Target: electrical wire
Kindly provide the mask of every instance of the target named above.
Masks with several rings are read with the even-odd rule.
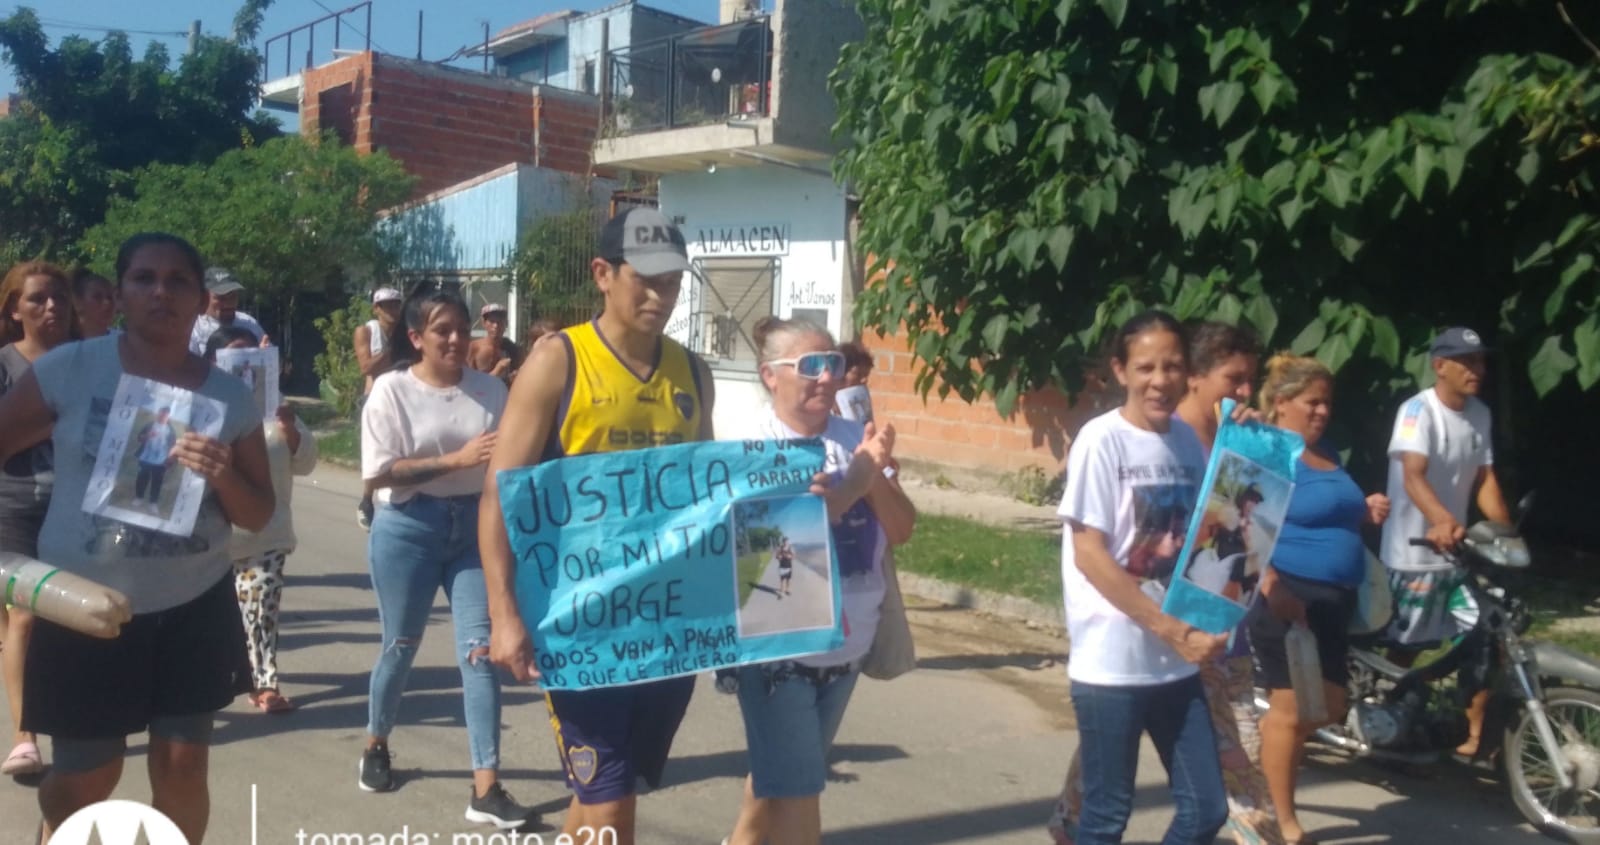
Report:
[[[337,24],[348,28],[352,34],[362,37],[381,53],[391,53],[374,39],[369,32],[363,33],[356,29],[354,25],[344,20],[344,18],[320,0],[312,0],[315,4],[330,15],[334,15]]]

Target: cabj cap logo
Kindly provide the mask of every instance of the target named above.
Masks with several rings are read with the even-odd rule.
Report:
[[[605,224],[600,235],[599,250],[601,257],[613,262],[628,263],[642,276],[653,276],[690,270],[686,241],[680,229],[664,215],[652,208],[636,207],[620,213]]]
[[[64,822],[51,839],[52,845],[190,845],[175,823],[152,807],[137,802],[124,800],[109,800],[91,805],[75,813]]]

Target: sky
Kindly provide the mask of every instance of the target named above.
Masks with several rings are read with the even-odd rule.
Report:
[[[417,12],[423,11],[423,57],[429,60],[441,60],[467,44],[481,43],[486,20],[492,33],[518,22],[560,9],[590,10],[612,4],[616,0],[372,0],[372,37],[376,49],[414,57],[417,47]],[[53,44],[63,36],[77,34],[95,41],[104,38],[106,28],[128,31],[138,56],[149,40],[163,40],[176,61],[183,51],[190,22],[200,20],[202,32],[226,36],[239,3],[234,0],[147,0],[141,4],[120,0],[0,0],[0,16],[10,15],[19,5],[34,8]],[[352,0],[276,0],[267,11],[259,42],[353,4]],[[647,6],[714,23],[718,14],[718,0],[645,0]],[[360,40],[365,21],[363,12],[350,21],[356,29],[346,28],[342,39],[344,46]],[[17,89],[10,66],[0,63],[0,95]],[[331,40],[331,21],[318,27],[319,54]]]

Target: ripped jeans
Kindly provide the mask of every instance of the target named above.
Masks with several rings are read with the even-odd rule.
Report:
[[[473,770],[499,768],[501,692],[499,678],[488,658],[490,630],[485,581],[477,544],[478,496],[442,498],[416,495],[402,503],[378,507],[369,535],[369,566],[382,626],[382,649],[371,674],[368,734],[387,739],[395,726],[403,692],[435,598],[441,585],[450,605],[455,637],[455,651],[462,678],[465,716]]]

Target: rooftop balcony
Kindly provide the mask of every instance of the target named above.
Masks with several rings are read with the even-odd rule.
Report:
[[[680,172],[767,162],[817,168],[836,151],[830,133],[835,110],[826,82],[842,44],[860,37],[862,26],[848,0],[777,0],[773,13],[694,30],[608,52],[601,86],[608,127],[595,147],[595,164],[655,173]]]

